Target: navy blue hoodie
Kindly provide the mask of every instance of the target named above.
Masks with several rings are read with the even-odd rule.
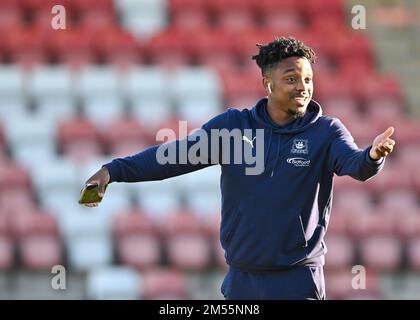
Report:
[[[369,156],[370,147],[360,151],[350,133],[338,119],[322,115],[322,110],[319,104],[312,100],[309,104],[304,117],[295,119],[283,126],[279,126],[270,119],[266,109],[267,99],[263,97],[252,110],[245,110],[230,109],[207,122],[201,127],[210,135],[211,129],[240,129],[242,133],[246,129],[251,129],[254,137],[257,129],[264,129],[264,169],[262,173],[254,175],[245,174],[246,163],[236,163],[222,164],[221,154],[228,151],[223,147],[218,157],[221,168],[222,218],[220,232],[220,239],[225,252],[226,261],[231,266],[241,270],[261,272],[279,270],[300,265],[323,265],[326,249],[324,238],[330,216],[333,194],[333,175],[348,175],[358,180],[365,181],[380,171],[384,164],[384,158],[378,161],[372,160]],[[109,171],[112,182],[130,182],[160,180],[194,171],[213,164],[211,163],[194,164],[189,162],[185,164],[159,164],[156,158],[158,146],[153,146],[133,156],[121,159],[116,159],[105,165]],[[173,143],[173,148],[179,149],[180,145],[178,141]],[[188,142],[188,149],[196,142]],[[251,144],[244,140],[244,147]],[[204,156],[210,158],[211,154]]]

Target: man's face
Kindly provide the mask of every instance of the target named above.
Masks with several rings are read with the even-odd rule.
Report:
[[[296,57],[290,57],[283,60],[270,70],[267,75],[263,80],[266,89],[270,82],[272,93],[269,93],[270,100],[278,107],[288,114],[296,118],[304,116],[307,107],[312,97],[313,91],[313,73],[310,62],[306,58]]]

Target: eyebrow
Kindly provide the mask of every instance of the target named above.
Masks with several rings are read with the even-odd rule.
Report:
[[[296,68],[289,68],[287,69],[283,72],[284,74],[289,72],[293,72],[296,71]]]
[[[289,68],[287,69],[282,73],[285,74],[289,72],[294,72],[299,71],[295,68]],[[312,76],[312,72],[309,72],[308,75],[311,76]]]

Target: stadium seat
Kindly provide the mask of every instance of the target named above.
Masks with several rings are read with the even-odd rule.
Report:
[[[82,67],[86,67],[98,60],[94,53],[92,45],[93,32],[91,30],[78,26],[80,27],[71,27],[64,30],[55,31],[50,31],[47,33],[46,48],[53,59],[58,62],[74,70],[81,70]]]
[[[141,124],[148,132],[149,137],[155,142],[156,131],[160,129],[160,124],[168,122],[172,119],[175,113],[174,109],[172,107],[172,103],[168,96],[160,96],[158,95],[154,97],[134,97],[131,103],[131,113]]]
[[[242,109],[243,107],[251,108],[259,98],[261,98],[266,95],[260,79],[253,74],[249,74],[248,72],[237,72],[223,75],[225,104],[226,107],[234,107]]]
[[[345,268],[337,270],[325,270],[326,296],[327,300],[360,299],[365,299],[374,298],[381,299],[380,288],[380,279],[378,274],[375,270],[363,267],[363,266],[358,265],[351,268]]]
[[[163,217],[175,210],[180,206],[180,194],[177,186],[171,183],[174,179],[169,179],[164,181],[155,181],[143,182],[135,186],[138,195],[137,200],[137,205],[145,210],[146,214],[156,217]]]
[[[340,214],[345,214],[347,215],[354,211],[363,210],[372,208],[372,199],[370,194],[364,190],[360,188],[347,188],[338,191],[335,196],[333,207],[335,212],[336,210]],[[337,180],[341,179],[339,177]]]
[[[124,0],[118,6],[120,14],[121,20],[120,19],[122,25],[139,39],[149,39],[154,35],[164,30],[167,25],[168,21],[166,9],[166,1],[162,0],[151,1],[145,0],[134,1],[132,0]]]
[[[80,97],[85,113],[93,123],[100,124],[108,122],[123,114],[124,109],[123,104],[120,80],[120,76],[115,68],[111,67],[91,67],[82,71],[77,81],[77,91]]]
[[[395,230],[396,234],[402,241],[414,238],[420,233],[420,209],[418,206],[416,209],[402,210],[396,213],[395,220]]]
[[[344,235],[328,233],[325,240],[326,245],[328,251],[326,255],[326,265],[328,266],[328,270],[335,269],[341,269],[347,267],[352,266],[355,260],[355,247],[352,239]]]
[[[125,156],[137,153],[149,145],[148,141],[148,137],[139,122],[131,118],[125,117],[111,122],[109,126],[102,128],[102,135],[106,145],[106,149],[110,152],[113,157],[118,156]]]
[[[39,195],[41,203],[45,205],[46,199],[43,197],[52,197],[53,193],[61,190],[65,193],[71,194],[70,190],[74,190],[79,187],[77,179],[77,167],[67,159],[59,158],[57,159],[52,159],[48,162],[44,162],[42,166],[38,166],[33,172],[32,176],[34,185]]]
[[[9,191],[14,190],[31,191],[32,187],[32,183],[31,178],[27,170],[18,164],[14,162],[10,162],[10,163],[0,166],[0,191]]]
[[[186,33],[181,30],[172,28],[152,36],[145,48],[148,57],[148,61],[153,64],[157,64],[165,68],[171,69],[185,65],[188,65],[192,58],[190,53],[185,49],[185,44],[190,41]]]
[[[227,6],[225,11],[220,11],[217,15],[217,26],[222,29],[228,30],[231,32],[242,32],[250,28],[256,27],[257,23],[254,15],[250,11],[244,10],[229,10]]]
[[[406,172],[408,171],[403,170],[395,164],[390,161],[387,165],[386,170],[382,170],[382,172],[377,176],[367,185],[375,194],[379,194],[387,191],[393,189],[406,189],[411,187],[411,173]]]
[[[157,266],[161,259],[161,252],[160,241],[158,237],[152,221],[149,217],[138,210],[133,210],[117,214],[113,221],[113,232],[115,239],[118,259],[122,264],[141,270],[150,269]]]
[[[29,95],[33,100],[36,106],[36,112],[46,121],[55,121],[60,120],[66,117],[73,117],[76,113],[76,109],[75,102],[73,98],[73,79],[72,75],[68,69],[61,67],[40,66],[32,71],[28,80],[28,91]]]
[[[189,296],[188,291],[187,280],[184,274],[179,271],[172,269],[168,269],[161,268],[157,269],[151,270],[143,274],[143,280],[144,278],[143,287],[144,288],[143,295],[144,299],[162,300],[161,299],[167,300],[188,299]]]
[[[142,292],[142,286],[143,280],[142,276],[130,267],[122,266],[105,266],[96,271],[96,269],[89,272],[87,278],[87,298],[97,300],[129,300],[140,299]]]
[[[93,46],[96,56],[99,61],[109,64],[121,69],[134,67],[137,64],[143,62],[143,58],[141,54],[135,39],[129,32],[115,27],[111,25],[94,33]]]
[[[2,65],[0,68],[0,118],[3,122],[11,117],[20,118],[25,116],[28,112],[24,95],[24,81],[25,73],[19,68],[15,66],[8,66]]]
[[[358,104],[351,95],[326,97],[321,104],[324,109],[324,114],[328,116],[338,118],[341,122],[346,123],[350,123],[354,121],[359,121],[361,117],[360,110]]]
[[[42,270],[51,270],[52,266],[62,263],[62,246],[56,221],[54,217],[44,212],[34,212],[32,213],[19,215],[19,220],[15,226],[18,237],[19,252],[21,261],[26,268],[39,271]]]
[[[61,233],[64,235],[65,246],[70,267],[78,271],[85,271],[94,268],[110,264],[113,260],[112,241],[110,231],[110,220],[98,210],[92,213],[92,209],[79,207],[72,207],[68,205],[67,212],[61,216],[59,221]]]
[[[363,265],[370,267],[376,270],[394,272],[401,266],[401,262],[402,248],[400,241],[394,237],[385,236],[377,235],[379,236],[372,235],[362,240],[359,244],[360,255]]]
[[[0,270],[9,270],[13,266],[14,262],[14,247],[12,239],[10,233],[8,221],[8,217],[5,213],[0,211]]]
[[[26,69],[28,69],[48,61],[48,56],[44,49],[44,34],[37,28],[20,27],[10,30],[5,39],[5,44],[9,59],[14,63]]]
[[[207,237],[202,233],[200,220],[198,216],[188,211],[170,214],[163,220],[159,226],[164,238],[164,243],[169,263],[172,267],[187,271],[202,271],[209,267],[211,259],[211,248]]]
[[[419,272],[420,268],[420,239],[418,236],[418,232],[417,235],[409,241],[406,245],[406,246],[408,265],[411,270]]]
[[[417,195],[415,191],[408,188],[406,189],[401,188],[397,189],[393,189],[385,191],[380,195],[380,201],[379,205],[382,210],[387,210],[395,212],[395,216],[397,217],[397,213],[408,210],[414,210],[418,208],[418,202]]]
[[[370,122],[376,122],[378,127],[380,126],[386,128],[394,124],[398,124],[404,121],[404,105],[395,100],[389,98],[379,99],[377,98],[372,101],[367,101],[365,108],[367,113],[366,115]]]
[[[221,93],[221,84],[218,75],[213,70],[202,68],[180,68],[172,74],[170,88],[175,99],[178,99],[179,103],[186,97],[191,97],[206,99],[217,99]]]
[[[89,120],[81,118],[74,118],[72,119],[67,119],[59,124],[57,136],[57,145],[59,152],[65,155],[76,162],[82,162],[98,155],[102,152],[102,147],[99,132]]]
[[[347,222],[348,216],[345,212],[343,213],[336,209],[334,205],[333,204],[333,209],[331,215],[329,219],[328,230],[328,234],[334,236],[332,235],[336,235],[340,236],[345,235],[345,234],[347,230]]]
[[[150,101],[154,99],[161,99],[167,97],[169,94],[168,89],[170,85],[168,74],[164,69],[157,67],[135,67],[128,70],[122,80],[124,93],[133,105],[135,100],[140,101],[145,100]]]
[[[184,96],[177,101],[177,113],[180,120],[185,120],[197,125],[197,127],[200,126],[219,114],[223,111],[222,104],[222,99],[214,95],[212,98],[203,99],[203,98]]]

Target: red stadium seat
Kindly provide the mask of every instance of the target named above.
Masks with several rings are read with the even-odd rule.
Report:
[[[187,31],[200,30],[204,30],[208,29],[211,25],[211,20],[208,14],[203,7],[197,6],[186,6],[180,9],[178,8],[171,8],[171,27],[174,28]],[[193,2],[198,3],[198,0]]]
[[[7,30],[20,27],[22,26],[23,16],[22,12],[18,6],[10,5],[12,6],[7,6],[8,1],[4,2],[6,3],[1,2],[0,7],[0,28],[3,30]]]
[[[337,118],[345,124],[361,120],[361,116],[358,104],[351,95],[345,95],[338,97],[339,96],[326,97],[323,101],[322,105],[324,108],[324,114],[333,117]]]
[[[192,60],[190,53],[186,49],[186,45],[190,40],[188,34],[178,29],[172,28],[155,35],[149,40],[148,45],[144,48],[148,57],[149,62],[171,68],[187,64]]]
[[[151,144],[149,137],[145,131],[135,119],[126,118],[116,120],[103,130],[103,138],[105,142],[107,150],[114,156],[118,156],[137,153],[138,152]]]
[[[201,224],[198,216],[192,213],[182,212],[184,213],[175,213],[167,216],[160,227],[162,233],[165,240],[165,246],[168,260],[171,266],[180,270],[197,271],[201,271],[205,269],[210,265],[211,257],[211,249],[210,244],[206,236],[202,233]]]
[[[117,253],[119,261],[124,264],[143,270],[149,269],[157,266],[161,259],[160,242],[158,238],[153,224],[148,216],[137,210],[133,210],[126,213],[124,212],[117,215],[114,220],[113,229],[114,236],[116,239]]]
[[[347,231],[347,216],[345,212],[341,212],[334,206],[332,213],[329,219],[328,230],[328,234],[333,236],[334,235],[342,236],[343,234],[344,236]]]
[[[354,259],[354,244],[352,240],[344,235],[341,235],[328,233],[325,240],[328,251],[326,255],[326,265],[328,266],[328,270],[335,269],[339,269],[347,267],[353,265]]]
[[[420,237],[418,237],[418,233],[417,232],[417,236],[409,241],[406,246],[408,264],[409,268],[414,271],[420,271]]]
[[[222,75],[224,83],[225,92],[224,94],[227,107],[236,107],[240,108],[247,107],[252,107],[255,103],[256,100],[266,95],[263,86],[259,77],[254,74],[247,72],[237,71],[239,72]]]
[[[287,14],[300,15],[302,14],[301,9],[299,5],[296,1],[290,0],[276,1],[278,0],[262,0],[258,1],[249,1],[250,8],[255,11],[263,18],[271,12],[282,12]]]
[[[0,211],[0,270],[7,270],[11,268],[14,262],[14,248],[12,239],[10,233],[8,222],[8,216]]]
[[[76,161],[84,161],[98,155],[102,152],[102,147],[99,134],[93,124],[87,120],[82,118],[77,119],[68,119],[59,124],[57,139],[58,149],[68,157]]]
[[[237,0],[232,0],[228,2],[227,2],[223,0],[215,0],[211,1],[206,1],[207,10],[214,15],[219,16],[224,14],[227,12],[250,12],[251,14],[252,10],[251,1]]]
[[[234,57],[234,48],[232,42],[232,36],[230,33],[215,29],[215,30],[208,32],[198,33],[194,33],[193,39],[188,46],[196,62],[205,64],[214,61],[220,60],[223,62],[229,63],[233,66],[235,64]]]
[[[396,217],[399,212],[407,210],[414,210],[418,208],[418,203],[417,194],[412,190],[408,188],[404,189],[393,189],[387,190],[381,193],[380,196],[379,209],[394,212]]]
[[[47,46],[50,56],[54,58],[57,61],[76,69],[94,62],[96,58],[92,46],[92,32],[85,28],[69,28],[65,30],[60,30],[60,32],[49,32],[48,37]]]
[[[327,300],[352,299],[367,299],[376,297],[380,298],[379,281],[378,273],[374,269],[366,268],[360,268],[363,266],[355,266],[351,268],[345,268],[338,270],[325,270],[326,296]]]
[[[184,274],[176,270],[172,269],[156,269],[148,271],[144,274],[143,291],[143,297],[146,299],[151,299],[155,300],[162,299],[168,300],[177,299],[188,299],[188,291],[186,278]]]
[[[228,11],[223,11],[218,14],[217,22],[217,26],[222,29],[228,30],[232,32],[240,32],[247,29],[256,27],[256,23],[254,15],[249,11],[240,11],[242,10],[234,11],[230,10]]]
[[[44,46],[44,37],[42,32],[36,28],[19,28],[9,30],[8,34],[5,37],[5,44],[10,60],[26,68],[31,68],[47,61],[47,57]]]
[[[355,82],[355,93],[360,100],[365,102],[370,101],[379,97],[392,99],[395,101],[402,101],[402,97],[401,90],[398,80],[394,76],[390,76],[378,75],[373,74],[368,76],[364,75],[359,81]]]
[[[367,113],[366,115],[369,122],[375,122],[379,126],[386,128],[394,124],[396,126],[403,122],[405,117],[404,110],[404,105],[395,100],[388,98],[377,98],[367,102],[364,109],[365,109]]]
[[[370,210],[372,209],[372,199],[370,194],[364,190],[360,188],[348,188],[340,190],[336,193],[333,205],[333,209],[341,214],[345,214],[348,215],[355,211]],[[337,180],[342,179],[340,176]]]
[[[21,214],[16,222],[14,226],[19,248],[20,259],[25,267],[34,270],[51,270],[52,266],[62,263],[62,246],[58,231],[57,223],[53,216],[41,211],[42,212],[34,212],[27,214]]]
[[[133,35],[126,31],[115,27],[108,27],[96,32],[92,41],[95,53],[99,61],[124,67],[131,66],[142,62],[143,57],[140,54],[139,48]]]
[[[87,11],[81,11],[79,18],[79,24],[85,28],[94,31],[99,31],[102,29],[108,29],[114,26],[114,27],[118,25],[116,16],[115,16],[114,12],[110,11],[98,10],[89,10]]]
[[[402,170],[400,167],[390,161],[390,162],[386,164],[386,169],[381,171],[381,173],[373,178],[371,182],[370,180],[367,185],[374,193],[379,194],[386,191],[394,189],[402,189],[411,187],[411,180],[410,172]]]
[[[411,239],[415,237],[420,234],[420,209],[418,206],[416,209],[402,210],[396,213],[395,220],[395,230],[396,234],[400,239],[405,240]]]
[[[16,190],[17,191],[31,191],[32,186],[31,181],[29,174],[25,168],[21,167],[18,163],[12,162],[8,163],[0,166],[0,192],[12,191]]]
[[[362,240],[359,244],[359,248],[361,260],[363,265],[371,268],[376,270],[385,271],[395,271],[399,268],[401,264],[402,252],[402,247],[400,241],[394,237],[384,236],[379,235],[377,236],[373,235],[366,238]]]
[[[32,210],[36,207],[36,203],[32,191],[20,189],[6,189],[0,192],[0,210],[4,212],[8,216],[12,217],[21,213]]]
[[[354,59],[356,59],[360,65],[364,67],[369,67],[372,71],[374,66],[373,59],[373,53],[372,42],[366,35],[361,33],[356,33],[346,32],[341,34],[339,40],[338,38],[335,42],[337,45],[334,50],[335,51],[330,53],[332,54],[339,66],[345,63],[348,63]],[[354,72],[352,74],[356,75]]]
[[[168,3],[169,10],[171,14],[186,10],[203,11],[205,11],[207,7],[206,6],[206,2],[208,1],[202,0],[169,0]]]
[[[113,14],[115,13],[115,9],[114,7],[113,0],[71,0],[69,4],[69,8],[70,6],[76,12],[81,15],[87,12],[92,12],[96,11]]]
[[[344,25],[345,19],[345,3],[341,0],[325,0],[327,1],[319,0],[309,0],[296,3],[299,5],[302,12],[305,17],[309,20],[314,18],[323,17],[321,18],[334,17],[337,21],[341,21]]]

